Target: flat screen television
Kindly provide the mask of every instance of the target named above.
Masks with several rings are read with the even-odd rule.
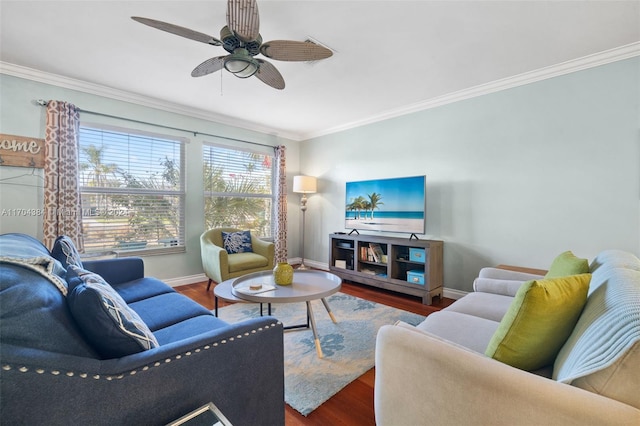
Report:
[[[392,178],[347,182],[346,186],[345,223],[345,229],[382,231],[400,233],[425,234],[426,184],[426,176]]]

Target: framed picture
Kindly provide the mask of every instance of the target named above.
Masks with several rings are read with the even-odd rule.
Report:
[[[230,422],[214,404],[211,402],[203,406],[168,424],[167,426],[233,426]]]

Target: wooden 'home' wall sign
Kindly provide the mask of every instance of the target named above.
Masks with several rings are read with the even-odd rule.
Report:
[[[40,139],[4,134],[0,134],[0,166],[14,166],[23,167],[44,168],[45,150],[45,139]]]

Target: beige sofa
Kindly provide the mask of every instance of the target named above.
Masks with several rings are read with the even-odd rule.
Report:
[[[558,354],[554,364],[534,372],[523,371],[485,356],[485,349],[522,282],[541,276],[490,268],[483,269],[474,283],[474,291],[464,296],[449,307],[427,317],[425,321],[416,327],[401,323],[382,327],[378,333],[376,351],[375,412],[377,425],[640,425],[640,260],[631,253],[614,250],[601,252],[590,264],[592,274],[587,301],[571,334]]]

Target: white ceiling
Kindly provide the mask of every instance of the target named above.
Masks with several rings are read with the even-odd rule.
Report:
[[[129,16],[141,16],[173,23],[218,37],[220,28],[225,24],[226,2],[221,0],[181,1],[0,1],[0,60],[5,72],[54,76],[92,84],[111,94],[129,93],[133,101],[186,112],[201,117],[299,140],[419,108],[447,95],[632,44],[633,56],[640,54],[640,1],[360,1],[258,0],[263,39],[316,40],[335,51],[333,58],[311,64],[271,61],[281,72],[288,86],[280,92],[253,78],[241,80],[224,71],[196,79],[190,76],[191,69],[208,58],[225,54],[225,50],[169,34],[134,22]]]

